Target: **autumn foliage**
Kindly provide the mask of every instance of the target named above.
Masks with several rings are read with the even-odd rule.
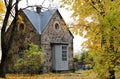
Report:
[[[0,0],[0,24],[3,22],[3,16],[5,13],[5,6],[2,0]],[[0,26],[1,26],[2,25],[0,25]]]
[[[65,4],[70,8],[68,9],[73,11],[72,17],[74,18],[74,26],[72,30],[75,34],[78,34],[82,36],[87,39],[87,41],[83,43],[83,47],[88,49],[90,54],[93,56],[95,64],[94,68],[96,73],[98,73],[98,78],[103,79],[115,79],[115,72],[117,69],[118,64],[119,66],[120,60],[120,24],[120,20],[119,22],[120,16],[120,1],[118,0],[62,0],[64,4]]]

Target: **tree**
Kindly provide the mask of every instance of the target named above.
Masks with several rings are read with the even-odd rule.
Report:
[[[89,53],[89,51],[84,50],[79,54],[75,54],[74,57],[78,62],[88,63],[92,63],[93,62],[93,58]]]
[[[83,51],[81,54],[80,61],[83,62],[88,63],[92,65],[94,65],[93,59],[93,55],[92,57],[90,53],[89,55],[89,51]]]
[[[78,62],[80,59],[80,54],[75,54],[74,56],[74,60],[75,58]]]
[[[89,69],[93,69],[94,65],[95,65],[94,58],[90,53],[89,51],[83,51],[81,54],[81,61],[82,61],[86,64],[86,68]]]
[[[16,64],[15,63],[15,67],[17,71],[18,73],[18,71],[23,72],[25,71],[26,73],[30,73],[31,75],[40,71],[40,69],[43,63],[44,57],[43,51],[39,49],[40,48],[36,45],[32,43],[29,45],[29,49],[25,50],[23,54],[23,58],[19,58]]]
[[[80,53],[82,54],[76,54],[74,57],[75,60],[76,58],[77,62],[87,65],[89,65],[88,68],[89,66],[88,70],[89,69],[94,67],[94,62],[93,57],[90,53],[89,55],[89,51],[84,50]]]
[[[115,79],[115,71],[116,67],[118,64],[120,60],[120,54],[119,56],[120,50],[120,30],[120,21],[119,23],[120,15],[120,1],[118,0],[62,0],[64,4],[70,5],[71,8],[68,9],[71,9],[73,12],[72,17],[75,18],[75,25],[72,30],[75,34],[79,34],[82,36],[83,36],[88,39],[83,45],[86,49],[87,47],[91,53],[94,57],[95,66],[94,68],[97,73],[98,73],[98,77],[100,77],[100,79]]]
[[[8,60],[6,60],[9,48],[10,48],[12,40],[14,36],[16,30],[18,17],[18,2],[21,0],[14,0],[14,3],[13,0],[4,0],[5,7],[5,15],[4,18],[1,31],[1,45],[2,49],[1,47],[2,51],[2,57],[0,65],[0,77],[1,77],[5,78],[6,70],[5,71],[6,67],[6,61]],[[7,24],[9,23],[9,19],[12,17],[13,17],[13,21],[12,34],[11,32],[10,37],[8,43],[5,42],[6,37],[5,39],[6,34]],[[0,5],[1,3],[3,6],[3,2],[1,2],[3,0],[0,0]],[[0,7],[0,9],[1,9],[4,10],[4,9],[1,8],[3,7]]]

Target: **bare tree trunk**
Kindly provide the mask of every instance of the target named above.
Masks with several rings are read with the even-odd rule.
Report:
[[[5,78],[6,72],[6,63],[7,59],[6,61],[7,57],[8,51],[11,45],[11,43],[13,39],[13,37],[15,33],[16,28],[14,27],[17,27],[18,13],[18,2],[20,1],[16,0],[15,7],[15,16],[13,22],[14,20],[13,25],[13,27],[12,32],[10,36],[10,40],[9,38],[7,45],[5,41],[6,37],[5,39],[6,30],[5,32],[7,26],[8,20],[10,16],[11,11],[13,6],[12,5],[12,0],[9,0],[9,5],[8,3],[6,14],[4,19],[2,28],[1,33],[1,41],[2,53],[2,57],[0,65],[0,76],[1,78]]]
[[[5,78],[6,71],[5,68],[5,62],[2,61],[0,65],[0,77]]]
[[[10,14],[11,8],[8,8],[6,12],[5,18],[4,19],[2,28],[1,33],[1,45],[2,53],[2,57],[0,65],[0,77],[5,78],[5,72],[6,74],[5,67],[5,62],[7,55],[7,50],[6,52],[7,48],[5,41],[5,32],[8,21]]]

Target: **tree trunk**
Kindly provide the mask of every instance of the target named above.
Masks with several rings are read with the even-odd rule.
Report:
[[[5,67],[5,63],[3,62],[1,62],[0,67],[0,76],[1,78],[5,78],[6,72]]]
[[[12,31],[13,31],[11,35],[10,36],[8,43],[9,44],[6,44],[5,39],[5,34],[6,30],[5,32],[7,25],[10,14],[11,11],[13,6],[12,3],[14,1],[10,0],[9,0],[6,13],[3,23],[2,29],[1,32],[1,41],[2,53],[2,57],[0,65],[0,78],[5,78],[6,72],[6,61],[8,60],[6,60],[9,48],[10,48],[11,44],[12,41],[11,41],[13,38],[15,32],[14,32],[16,28],[15,28],[17,25],[18,16],[17,18],[18,15],[18,2],[20,1],[16,0],[15,7],[15,14],[14,21],[15,19],[13,26],[14,26]]]
[[[4,17],[3,25],[1,31],[1,45],[2,53],[2,57],[0,65],[0,76],[1,78],[5,78],[6,71],[5,68],[5,64],[7,52],[6,50],[7,48],[6,47],[5,40],[4,36],[5,38],[5,32],[7,25],[10,14],[10,12],[12,8],[11,5],[12,7],[12,0],[9,0],[8,5],[6,8],[5,19]],[[6,2],[6,1],[5,0],[5,2]]]
[[[3,45],[1,45],[2,49],[2,57],[0,65],[0,76],[1,78],[5,78],[6,70],[6,57],[7,57],[6,53],[7,53],[4,43],[4,42],[1,38],[2,42],[1,44]]]
[[[110,41],[109,39],[110,44],[110,48],[109,46],[111,52],[114,52],[114,41],[113,37],[114,36],[110,36]],[[115,70],[112,68],[110,68],[109,73],[110,78],[108,79],[115,79]],[[115,63],[115,60],[112,60],[114,61],[110,61],[113,63]],[[110,30],[113,31],[115,29],[113,28]],[[112,31],[111,34],[112,35]]]
[[[106,79],[115,79],[115,70],[109,70],[109,78]]]

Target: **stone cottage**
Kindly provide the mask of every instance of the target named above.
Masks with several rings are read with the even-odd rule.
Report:
[[[44,53],[45,57],[44,61],[43,72],[60,71],[67,71],[73,69],[73,36],[69,29],[67,27],[60,13],[57,9],[47,10],[42,12],[40,7],[38,7],[37,6],[36,11],[32,11],[27,9],[21,10],[20,9],[19,14],[23,19],[23,23],[19,23],[16,30],[17,30],[14,36],[11,47],[9,51],[8,60],[9,58],[8,66],[7,68],[9,72],[14,70],[13,66],[16,61],[22,54],[24,50],[28,48],[28,46],[30,43],[34,43],[38,45],[40,48],[44,49]],[[6,43],[8,38],[9,40],[9,35],[12,31],[12,27],[7,30],[7,35]]]

